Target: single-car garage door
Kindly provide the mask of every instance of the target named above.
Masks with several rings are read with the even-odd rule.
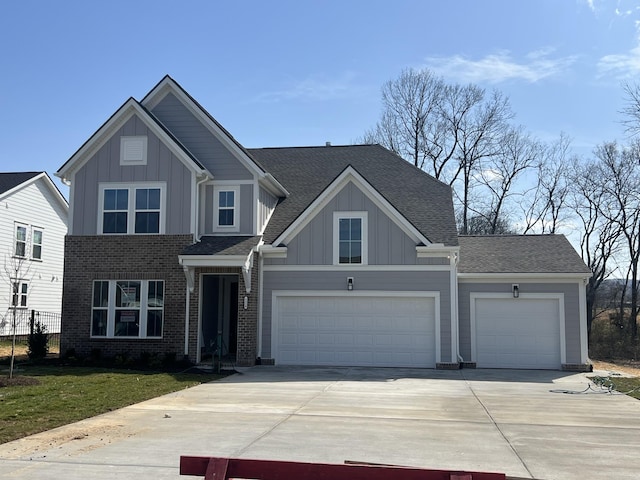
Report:
[[[383,294],[365,295],[360,292],[361,296],[277,296],[274,310],[273,346],[276,363],[294,365],[378,366],[435,367],[435,299],[431,297],[415,297],[387,296]]]
[[[554,369],[561,368],[560,300],[556,298],[475,298],[476,362],[478,368]]]

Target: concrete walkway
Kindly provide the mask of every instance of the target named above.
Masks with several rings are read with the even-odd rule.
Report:
[[[335,463],[348,460],[434,468],[504,472],[509,476],[550,480],[593,479],[638,479],[640,467],[640,402],[622,395],[554,393],[550,390],[583,391],[589,384],[585,375],[543,371],[475,370],[446,371],[403,369],[332,368],[291,368],[262,366],[252,368],[222,380],[171,394],[61,428],[0,445],[0,477],[10,479],[178,479],[178,468],[180,455],[221,456]]]

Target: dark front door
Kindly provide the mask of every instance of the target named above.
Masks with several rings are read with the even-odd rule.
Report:
[[[238,288],[238,275],[205,274],[202,278],[201,323],[200,341],[201,355],[201,361],[208,361],[214,356],[220,355],[224,358],[234,358],[237,351]]]

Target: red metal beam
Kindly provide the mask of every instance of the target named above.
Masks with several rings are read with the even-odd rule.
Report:
[[[292,479],[301,480],[506,480],[505,474],[497,473],[437,470],[377,465],[341,464],[327,464],[245,459],[235,459],[216,457],[199,457],[181,456],[180,461],[180,475],[204,476],[206,480],[224,480],[231,478],[269,480],[288,480]]]

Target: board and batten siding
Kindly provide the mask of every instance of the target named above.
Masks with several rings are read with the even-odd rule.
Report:
[[[328,203],[287,245],[287,253],[286,264],[293,265],[333,265],[333,244],[334,212],[357,212],[366,211],[368,228],[367,244],[369,265],[417,265],[416,243],[409,237],[366,195],[354,183],[349,182]]]
[[[73,218],[71,222],[70,235],[96,235],[98,218],[101,210],[99,203],[99,183],[110,183],[166,182],[166,234],[184,234],[191,233],[191,192],[193,180],[191,172],[149,129],[141,119],[134,115],[119,129],[110,138],[75,174],[73,182]],[[136,135],[146,135],[148,140],[147,151],[147,165],[124,166],[120,165],[120,137]]]
[[[355,270],[343,269],[328,271],[281,271],[269,271],[268,267],[263,271],[262,314],[262,358],[271,358],[272,308],[272,296],[274,291],[288,290],[327,291],[346,290],[346,277],[354,277],[354,290],[361,291],[379,291],[406,292],[435,291],[440,292],[440,329],[441,357],[447,361],[451,356],[451,338],[450,271],[393,271]]]
[[[169,93],[152,109],[153,113],[171,132],[213,175],[216,180],[253,180],[253,175],[221,142],[216,136],[203,125],[201,121],[190,112],[173,93]]]
[[[254,223],[253,222],[254,200],[253,191],[254,187],[253,183],[239,184],[240,193],[239,204],[240,209],[239,214],[239,231],[233,233],[236,235],[255,235]],[[201,216],[201,222],[203,222],[205,235],[217,233],[214,228],[214,224],[217,212],[214,211],[214,184],[206,184],[204,191],[204,202],[200,204],[204,216]],[[223,184],[226,186],[234,186],[229,184]]]
[[[258,208],[258,232],[263,232],[267,224],[269,219],[273,212],[277,204],[278,198],[270,193],[265,189],[263,187],[259,187]]]
[[[61,313],[64,257],[64,238],[67,232],[67,212],[42,179],[40,179],[4,198],[0,202],[0,247],[9,268],[14,257],[15,245],[15,222],[19,223],[27,227],[27,248],[31,251],[31,242],[32,226],[43,230],[42,261],[27,259],[23,260],[21,270],[28,281],[28,308],[46,312]],[[11,284],[4,270],[0,268],[0,320],[9,307],[11,299]]]
[[[571,364],[577,364],[581,363],[579,289],[583,288],[577,283],[527,283],[514,277],[513,281],[502,283],[474,283],[460,282],[459,287],[459,320],[460,354],[468,362],[471,358],[471,306],[470,297],[471,293],[505,293],[510,294],[514,283],[519,284],[521,293],[542,294],[564,294],[564,304],[566,351],[566,363]]]

